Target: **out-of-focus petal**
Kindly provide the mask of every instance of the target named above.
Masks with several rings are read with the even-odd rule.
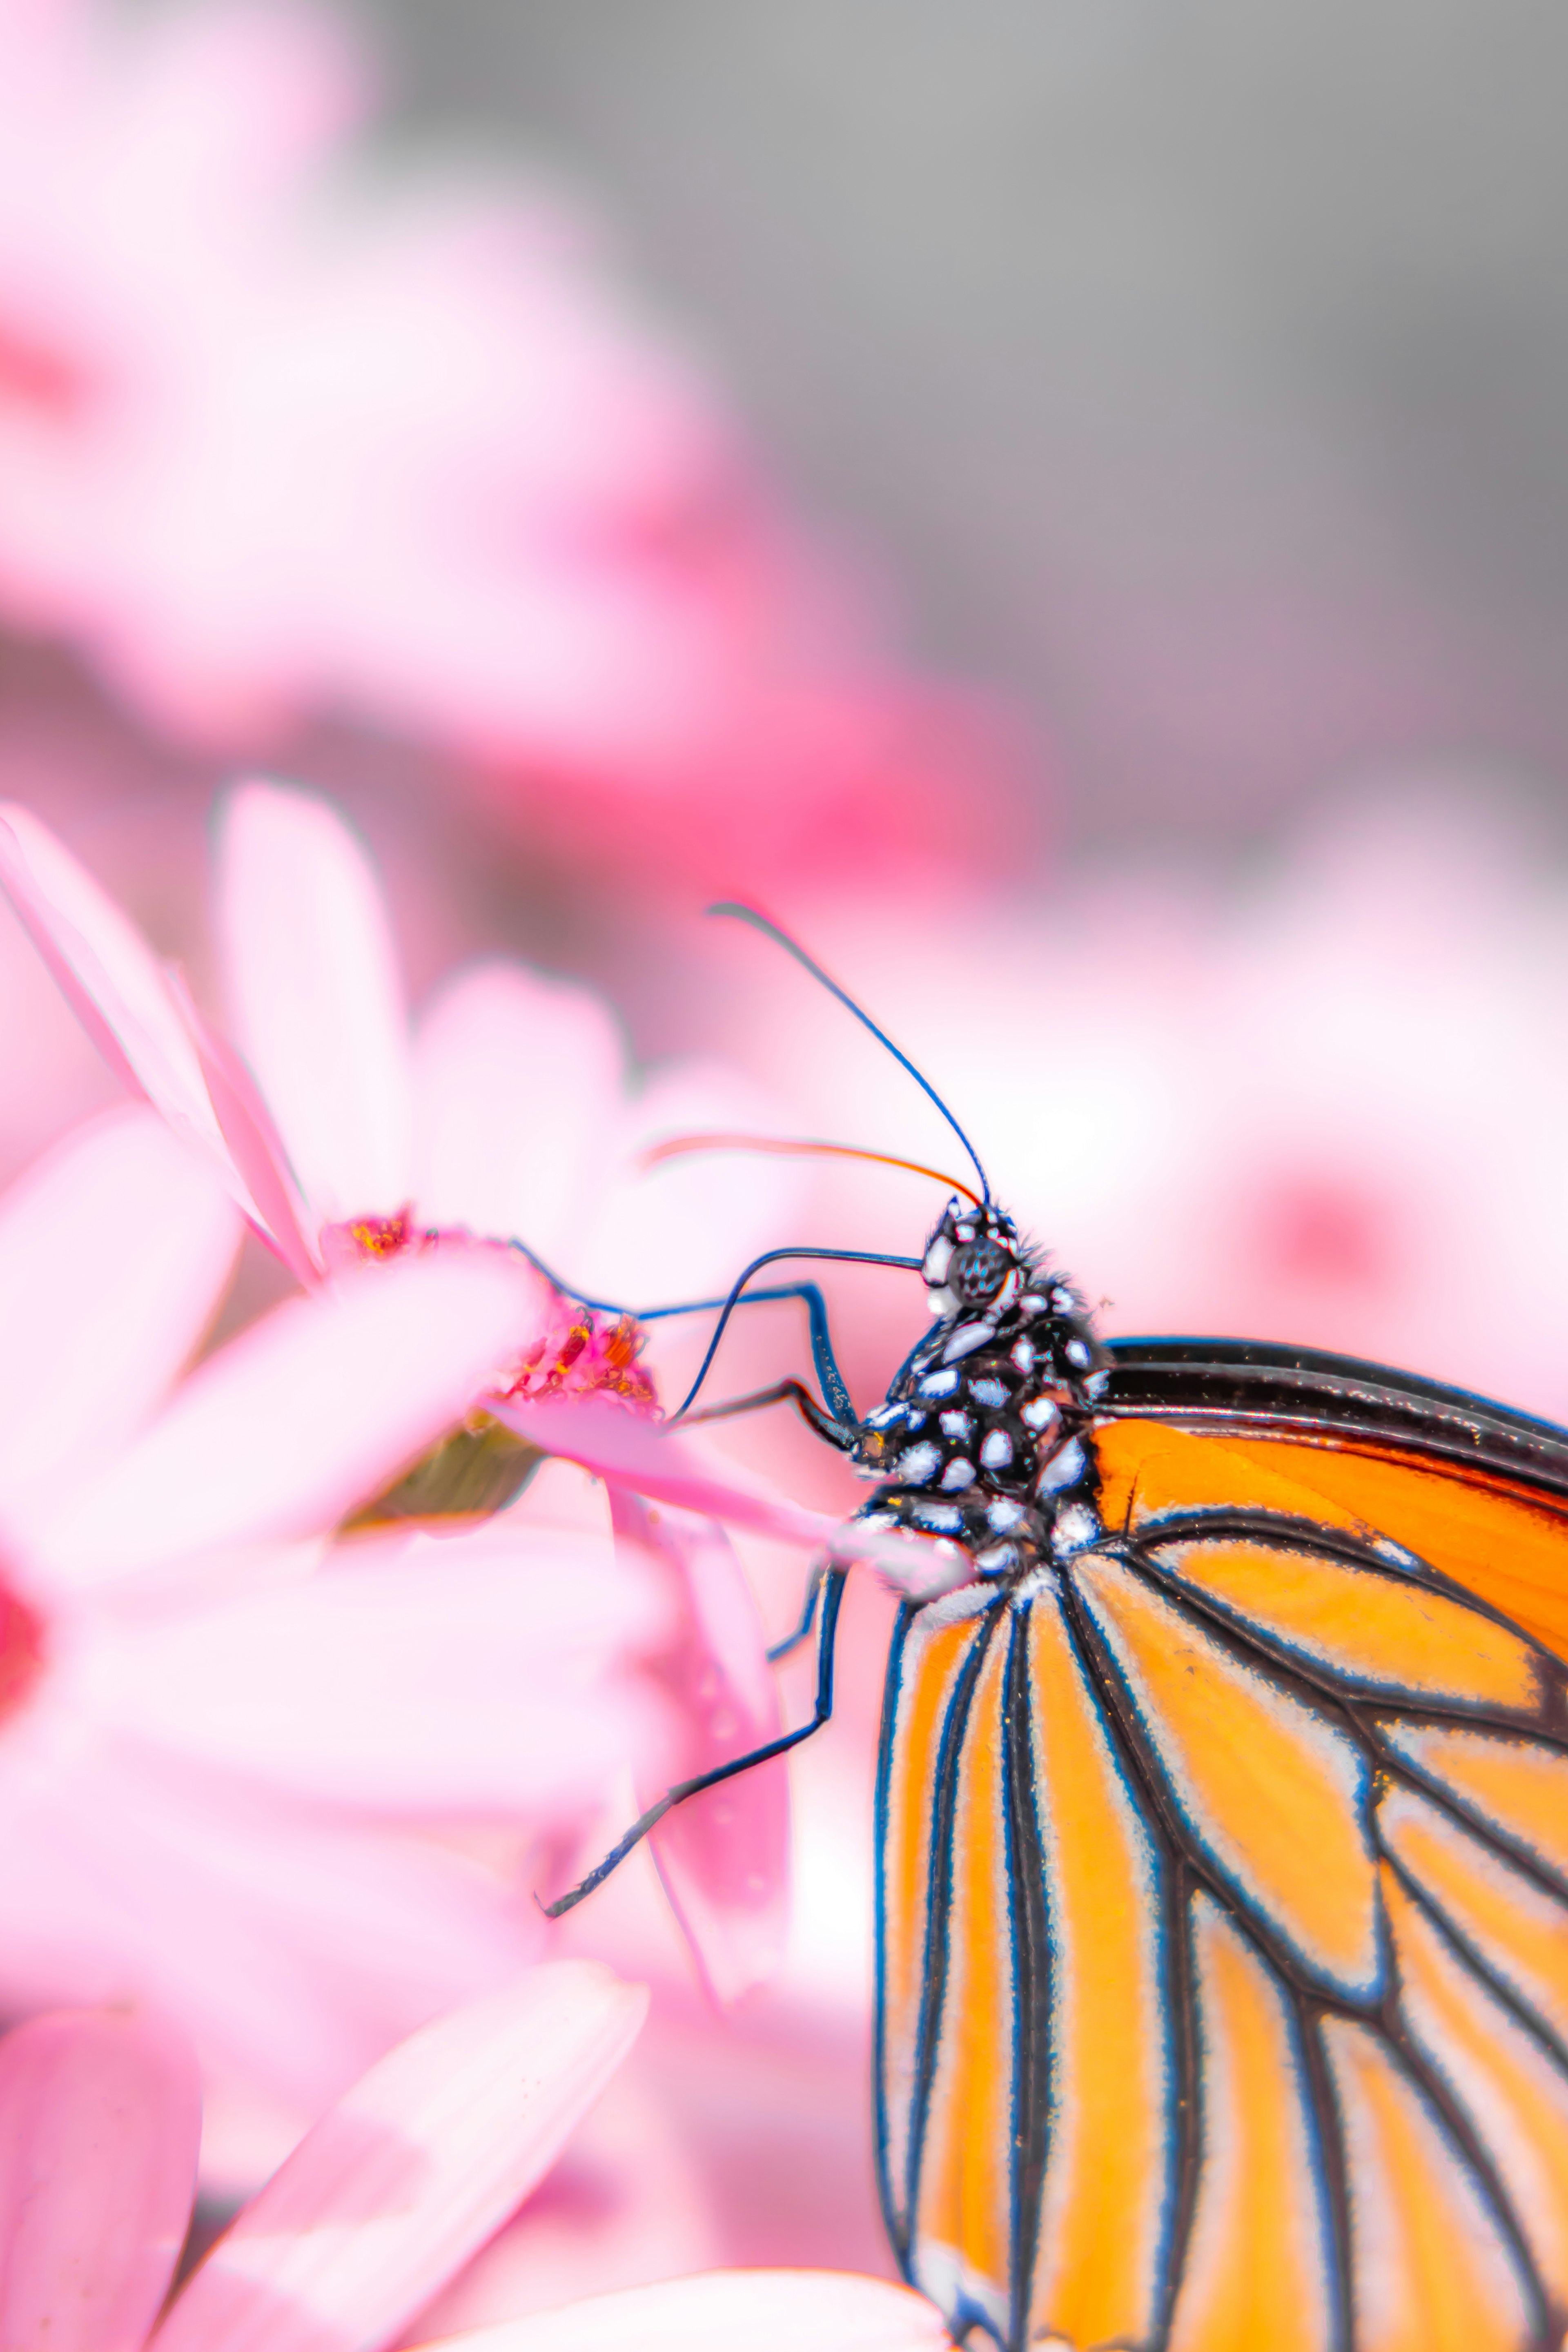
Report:
[[[145,1096],[180,1135],[206,1152],[239,1194],[243,1190],[223,1139],[179,1003],[159,961],[140,932],[44,824],[23,807],[0,803],[0,879],[68,999],[113,1068],[131,1087]]]
[[[275,1123],[250,1071],[227,1042],[205,1020],[177,975],[174,983],[184,1007],[187,1024],[223,1136],[254,1206],[253,1222],[302,1286],[312,1287],[322,1272],[317,1222],[305,1206]]]
[[[302,1807],[119,1741],[56,1754],[28,1787],[11,1786],[0,1806],[0,1880],[6,1891],[5,1939],[0,1940],[0,2002],[16,2011],[54,1999],[103,2002],[134,1995],[183,2020],[204,2056],[316,2114],[397,2040],[446,2010],[506,1984],[542,1942],[542,1922],[527,1892],[472,1857],[359,1816],[337,1818],[321,1806]]]
[[[441,2020],[391,2053],[312,2131],[196,2273],[153,2341],[156,2352],[377,2352],[496,2231],[549,2168],[573,2128],[625,2056],[643,2023],[647,1996],[592,1962],[558,1962],[531,1971],[514,1990]]]
[[[0,2043],[0,2341],[9,2352],[139,2352],[169,2285],[188,2224],[195,2188],[201,2112],[200,2084],[194,2055],[173,2029],[144,2015],[123,2011],[62,2012],[35,2019]]]
[[[971,1557],[955,1542],[901,1528],[875,1528],[857,1519],[843,1521],[790,1504],[729,1465],[719,1470],[658,1424],[612,1403],[584,1399],[489,1402],[491,1412],[539,1447],[646,1496],[787,1543],[828,1549],[839,1563],[868,1562],[900,1596],[922,1601],[934,1599],[969,1580],[973,1572]]]
[[[755,2271],[712,2273],[592,2298],[561,2309],[470,2332],[426,2352],[951,2352],[952,2340],[934,2306],[909,2290],[851,2273]]]
[[[410,1102],[405,1016],[395,951],[378,887],[361,847],[337,813],[313,795],[252,782],[229,795],[218,829],[219,923],[236,1034],[262,1087],[301,1186],[321,1219],[334,1221],[396,1213],[411,1197]]]
[[[637,1775],[638,1805],[651,1805],[668,1784],[692,1778],[765,1743],[782,1729],[778,1696],[757,1607],[728,1538],[715,1523],[665,1510],[657,1514],[624,1486],[611,1489],[612,1518],[618,1538],[661,1564],[681,1603],[678,1637],[649,1668],[674,1701],[680,1743],[658,1785],[645,1769]],[[772,1975],[780,1957],[787,1918],[789,1826],[787,1768],[783,1758],[746,1771],[672,1810],[650,1840],[660,1877],[711,1993],[727,2002]]]
[[[792,1240],[791,1212],[802,1191],[800,1166],[780,1158],[697,1151],[645,1168],[641,1158],[647,1146],[676,1137],[716,1131],[776,1136],[795,1131],[790,1118],[737,1072],[717,1065],[689,1064],[659,1070],[621,1111],[605,1153],[613,1181],[583,1222],[572,1277],[595,1294],[644,1307],[725,1294],[741,1269],[762,1249]]]
[[[575,1265],[576,1244],[611,1174],[621,1108],[624,1050],[616,1024],[601,1001],[588,991],[534,973],[517,964],[496,962],[460,974],[440,991],[420,1022],[416,1041],[417,1172],[416,1193],[422,1220],[494,1236],[521,1239],[552,1264],[557,1252],[573,1260],[556,1269],[568,1280],[587,1281]]]
[[[662,1433],[658,1425],[615,1404],[587,1400],[503,1402],[491,1406],[498,1417],[548,1453],[558,1454],[650,1497],[790,1543],[818,1546],[835,1539],[839,1522],[773,1496],[737,1471],[714,1468],[678,1436]]]
[[[189,1766],[236,1772],[302,1799],[422,1817],[560,1820],[602,1800],[618,1773],[668,1749],[663,1711],[626,1672],[637,1654],[668,1639],[672,1607],[644,1565],[619,1566],[606,1538],[535,1530],[521,1540],[494,1522],[468,1537],[355,1541],[342,1570],[253,1591],[170,1620],[122,1625],[79,1663],[73,1691],[96,1719],[163,1748]]]
[[[571,2302],[590,2281],[596,2294],[714,2269],[730,2259],[725,2196],[714,2193],[693,2144],[692,2128],[657,2060],[648,2067],[650,2032],[575,2132],[549,2176],[508,2225],[409,2326],[408,2342],[447,2336]],[[704,2074],[721,2100],[727,2100],[734,2036],[714,2034],[710,2022],[706,2039],[698,2026],[682,2049],[700,2101]],[[777,2205],[793,2210],[795,2186],[784,2168],[797,2151],[784,2135]],[[738,2132],[755,2138],[757,2110],[733,2110]],[[773,2116],[764,2141],[774,2147]]]
[[[218,1180],[146,1108],[129,1108],[107,1115],[58,1145],[0,1201],[0,1492],[9,1511],[57,1486],[68,1468],[74,1482],[87,1463],[110,1455],[156,1410],[209,1321],[232,1267],[242,1228]]]
[[[286,1303],[198,1370],[161,1420],[100,1478],[69,1499],[36,1538],[51,1564],[84,1580],[131,1570],[213,1547],[305,1535],[331,1528],[455,1423],[531,1331],[534,1286],[503,1251],[459,1249],[357,1272],[336,1292]]]

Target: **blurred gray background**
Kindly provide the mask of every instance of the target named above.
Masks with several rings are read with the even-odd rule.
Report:
[[[1568,12],[1543,0],[370,0],[411,129],[480,131],[588,187],[641,283],[705,350],[785,487],[894,584],[914,653],[1023,698],[1069,833],[1080,841],[1245,841],[1269,830],[1305,793],[1394,764],[1504,777],[1552,803],[1568,785]]]

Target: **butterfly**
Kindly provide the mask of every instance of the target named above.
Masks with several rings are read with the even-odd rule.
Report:
[[[1101,1339],[1081,1298],[1000,1209],[964,1132],[913,1065],[803,950],[752,909],[731,908],[775,938],[871,1030],[933,1099],[973,1160],[979,1186],[958,1185],[917,1260],[931,1318],[875,1412],[858,1416],[835,1361],[820,1294],[805,1283],[823,1402],[792,1381],[710,1412],[789,1397],[876,1486],[858,1521],[948,1548],[963,1564],[954,1588],[901,1607],[888,1665],[878,1773],[876,2119],[881,2201],[898,2263],[964,2341],[1146,2352],[1518,2352],[1563,2344],[1568,2294],[1568,1431],[1431,1381],[1329,1354],[1218,1339]],[[818,1633],[818,1700],[811,1723],[668,1795],[558,1910],[595,1884],[671,1803],[809,1735],[826,1719],[842,1564],[826,1565],[793,1641]],[[762,1259],[724,1301],[699,1386],[731,1313]]]

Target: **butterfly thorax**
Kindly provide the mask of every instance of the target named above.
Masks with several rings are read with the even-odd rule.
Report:
[[[978,1575],[1007,1580],[1079,1549],[1100,1534],[1093,1449],[1087,1434],[1109,1360],[1095,1335],[1087,1308],[1068,1283],[1049,1272],[1001,1211],[953,1202],[931,1234],[922,1265],[934,1325],[899,1370],[885,1402],[862,1423],[851,1457],[861,1474],[882,1483],[858,1517],[873,1528],[902,1527],[958,1541],[972,1554]]]

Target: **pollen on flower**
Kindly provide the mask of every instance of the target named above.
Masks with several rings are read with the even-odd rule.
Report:
[[[519,1358],[510,1380],[499,1392],[509,1398],[605,1395],[616,1397],[635,1409],[649,1412],[657,1408],[657,1392],[651,1378],[637,1360],[645,1337],[633,1318],[625,1315],[611,1322],[562,1300],[558,1320]]]
[[[416,1223],[410,1204],[390,1214],[366,1214],[321,1225],[320,1239],[323,1261],[329,1272],[337,1275],[366,1265],[390,1262],[416,1246],[421,1250],[438,1244],[440,1234],[422,1230]]]
[[[408,1244],[411,1234],[411,1213],[405,1208],[388,1217],[365,1217],[351,1222],[348,1227],[348,1235],[361,1257],[376,1261],[388,1259],[399,1254]]]

